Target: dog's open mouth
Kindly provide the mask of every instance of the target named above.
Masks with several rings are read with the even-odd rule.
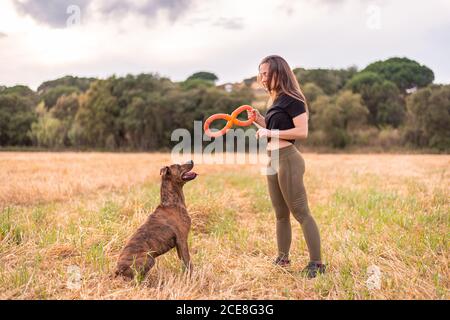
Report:
[[[189,181],[195,179],[197,175],[198,174],[192,171],[189,171],[182,174],[182,179],[185,181]]]

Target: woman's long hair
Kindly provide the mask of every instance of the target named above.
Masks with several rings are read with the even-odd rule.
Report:
[[[309,117],[309,112],[306,98],[301,89],[297,79],[295,75],[288,64],[285,59],[277,55],[271,55],[264,58],[260,63],[258,67],[258,71],[262,64],[267,63],[269,64],[268,79],[266,88],[270,95],[273,102],[282,92],[290,96],[303,102],[305,106],[308,115]],[[258,72],[258,82],[261,83],[261,76]],[[273,88],[272,85],[272,78],[273,80]]]

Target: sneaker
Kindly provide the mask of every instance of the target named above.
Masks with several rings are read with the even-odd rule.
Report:
[[[322,263],[310,262],[302,271],[301,273],[310,279],[315,278],[319,272],[319,274],[324,274],[326,269],[326,265]]]
[[[277,257],[275,261],[274,260],[274,264],[282,267],[286,267],[290,265],[290,260],[286,258]]]

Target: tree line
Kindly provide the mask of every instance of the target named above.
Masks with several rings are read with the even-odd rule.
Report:
[[[297,69],[293,70],[303,86],[304,92],[309,102],[311,118],[310,124],[311,134],[309,143],[313,145],[324,145],[339,148],[350,146],[369,146],[387,148],[395,147],[426,148],[446,151],[450,150],[450,85],[434,85],[434,72],[427,67],[407,58],[393,58],[373,63],[360,71],[353,67],[341,70],[327,70],[319,69],[313,70]]]
[[[171,132],[180,127],[193,132],[194,121],[203,121],[213,113],[230,113],[241,104],[251,104],[256,100],[252,86],[255,78],[245,79],[241,86],[235,86],[231,92],[215,84],[217,76],[209,72],[199,72],[180,82],[174,82],[157,74],[128,75],[124,77],[113,76],[106,79],[84,78],[68,76],[41,84],[35,92],[26,86],[0,87],[0,146],[33,146],[55,149],[144,150],[149,151],[170,149],[176,142],[171,142]],[[446,151],[450,150],[450,85],[434,85],[434,71],[408,58],[392,58],[373,63],[359,72],[356,67],[338,70],[297,68],[293,70],[299,81],[307,98],[310,112],[310,135],[306,144],[312,146],[326,146],[336,148],[344,148],[350,146],[407,146],[413,148],[432,148]],[[225,124],[218,122],[217,127]]]

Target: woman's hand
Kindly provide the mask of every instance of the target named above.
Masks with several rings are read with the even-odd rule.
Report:
[[[264,116],[261,115],[259,111],[260,110],[254,109],[250,110],[247,110],[247,114],[248,118],[249,119],[254,116],[255,118],[254,123],[255,123],[260,126],[265,128],[265,123]]]
[[[266,137],[275,137],[277,136],[275,132],[271,130],[264,128],[259,128],[255,135],[257,139],[258,139]]]
[[[253,108],[252,110],[247,110],[247,114],[248,118],[249,119],[253,117],[254,117],[256,122],[257,122],[260,117],[262,117],[262,116],[258,110]]]

